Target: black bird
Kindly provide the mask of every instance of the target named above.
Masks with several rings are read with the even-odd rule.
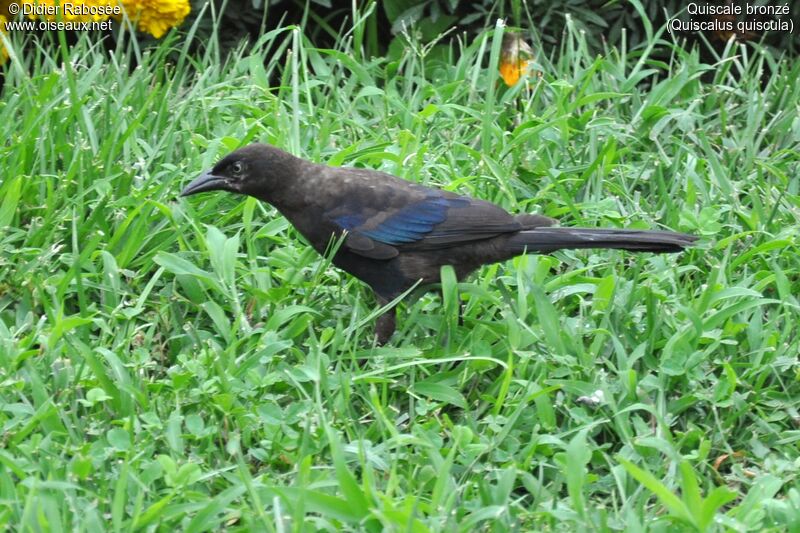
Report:
[[[552,227],[556,220],[532,214],[513,215],[492,203],[413,183],[375,170],[330,167],[301,159],[270,145],[252,144],[228,154],[209,171],[200,175],[182,190],[181,197],[207,191],[223,190],[251,196],[271,204],[283,214],[320,254],[324,254],[332,240],[346,235],[333,260],[334,264],[368,284],[377,295],[378,303],[383,306],[420,281],[424,284],[437,283],[442,265],[452,265],[459,280],[482,265],[502,261],[526,252],[547,253],[566,248],[608,248],[660,253],[680,252],[696,240],[695,236],[667,231],[568,228]],[[378,318],[376,328],[378,343],[386,343],[395,330],[395,312],[394,308]]]

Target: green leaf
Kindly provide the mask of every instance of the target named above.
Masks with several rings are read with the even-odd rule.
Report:
[[[587,441],[588,427],[578,432],[570,441],[566,448],[565,453],[561,458],[567,481],[567,487],[573,507],[582,517],[586,514],[584,490],[586,474],[586,466],[589,462],[591,458],[591,450],[588,445]]]
[[[183,454],[183,442],[181,429],[183,418],[179,410],[177,410],[172,412],[168,420],[165,435],[166,440],[171,450],[178,454]]]
[[[90,318],[86,318],[76,315],[65,317],[59,317],[51,331],[47,343],[48,348],[52,350],[64,334],[72,330],[92,323],[94,321]]]
[[[9,180],[6,180],[2,187],[0,187],[0,196],[2,196],[2,204],[0,204],[0,228],[11,225],[20,198],[23,176],[17,176]]]
[[[701,509],[697,519],[701,531],[706,531],[712,524],[716,515],[718,510],[728,503],[736,499],[737,493],[724,486],[720,486],[713,489],[702,503]]]
[[[684,502],[689,511],[696,520],[700,515],[703,503],[698,484],[691,465],[689,462],[684,460],[680,463],[679,468],[681,473],[682,485],[682,494]]]
[[[212,275],[201,269],[192,263],[177,255],[167,252],[159,251],[153,259],[155,263],[160,265],[170,272],[177,275],[180,274],[197,276],[202,278],[211,279]]]
[[[201,306],[211,319],[218,334],[224,338],[226,342],[230,342],[231,328],[231,324],[225,312],[219,304],[212,300],[207,301],[202,303]]]
[[[136,529],[141,528],[163,517],[163,514],[167,506],[172,500],[176,493],[171,493],[157,501],[148,507],[143,514],[136,518],[134,522],[134,528]]]
[[[89,390],[86,395],[86,400],[92,404],[112,399],[112,397],[107,394],[104,389],[95,387]]]
[[[326,426],[326,430],[339,488],[346,498],[347,507],[353,516],[357,516],[359,520],[368,514],[368,505],[366,496],[348,467],[343,455],[340,442],[338,437],[332,428]],[[322,497],[318,502],[326,502],[333,503],[333,502]]]
[[[290,506],[294,507],[302,504],[308,512],[318,513],[324,517],[349,523],[358,523],[364,518],[363,514],[351,506],[348,501],[319,491],[292,487],[279,487],[276,486],[267,488],[267,491],[281,496]]]
[[[618,457],[618,460],[629,474],[653,493],[671,514],[687,523],[696,525],[690,512],[685,503],[677,496],[673,493],[659,480],[649,472],[640,468],[626,459]]]
[[[130,434],[125,430],[121,428],[115,428],[108,431],[106,435],[109,443],[115,448],[120,451],[126,451],[130,450],[131,444]]]
[[[438,401],[455,405],[463,409],[467,409],[467,402],[464,396],[454,388],[444,384],[435,382],[418,382],[412,387],[414,392]]]
[[[612,299],[615,287],[615,275],[609,275],[600,280],[594,293],[592,301],[593,305],[595,311],[601,312],[607,309]]]
[[[212,500],[206,503],[203,507],[192,519],[185,528],[186,531],[199,532],[211,530],[218,530],[220,525],[226,518],[225,513],[229,505],[243,495],[247,490],[247,486],[243,484],[238,484],[230,487],[216,495]]]
[[[567,350],[560,333],[561,327],[558,313],[551,302],[549,297],[538,284],[532,284],[531,290],[537,312],[538,318],[548,344],[557,350],[559,354],[565,354]]]
[[[239,245],[239,233],[228,239],[216,226],[207,225],[206,244],[208,248],[211,264],[219,279],[223,280],[231,288],[234,282],[235,268]]]
[[[751,516],[763,513],[763,506],[765,502],[770,500],[779,492],[781,488],[788,480],[779,478],[771,474],[766,474],[758,477],[748,491],[741,503],[732,509],[728,514],[740,521],[752,525],[750,521]]]

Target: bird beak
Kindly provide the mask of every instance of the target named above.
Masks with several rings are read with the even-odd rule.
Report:
[[[228,190],[228,180],[224,177],[218,176],[213,174],[212,171],[208,171],[201,174],[185,187],[180,194],[181,198],[187,196],[202,192],[218,190]]]

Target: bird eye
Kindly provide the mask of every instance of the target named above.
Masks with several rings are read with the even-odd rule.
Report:
[[[237,176],[241,175],[244,169],[244,168],[243,164],[239,161],[237,161],[232,164],[231,169],[233,174]]]

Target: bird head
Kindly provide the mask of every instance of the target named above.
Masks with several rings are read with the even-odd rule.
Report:
[[[270,145],[255,143],[239,149],[227,155],[211,169],[199,175],[182,190],[180,196],[188,196],[202,192],[213,191],[225,191],[254,196],[268,200],[273,191],[281,186],[281,182],[294,174],[294,168],[300,160],[290,154]]]

